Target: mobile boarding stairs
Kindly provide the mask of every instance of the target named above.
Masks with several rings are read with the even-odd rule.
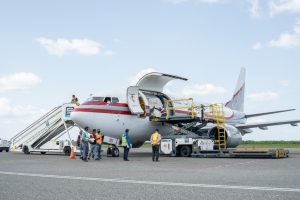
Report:
[[[54,108],[50,111],[31,124],[11,139],[11,150],[20,150],[27,154],[34,152],[40,152],[43,154],[50,151],[55,151],[59,150],[67,155],[70,153],[72,145],[71,143],[71,139],[68,131],[74,127],[74,122],[70,119],[70,115],[76,106],[75,104],[64,104]],[[60,143],[56,140],[66,133],[68,134],[69,140]],[[54,141],[58,147],[54,147],[52,148],[48,145],[50,141]],[[44,146],[48,146],[47,148]]]

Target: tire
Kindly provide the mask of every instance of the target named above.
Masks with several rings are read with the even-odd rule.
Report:
[[[27,146],[23,146],[23,150],[24,154],[30,154],[29,150]]]
[[[107,149],[107,155],[112,155],[112,148],[110,147],[108,148]]]
[[[113,148],[112,151],[112,156],[115,157],[119,157],[119,149],[117,148]]]
[[[69,147],[65,147],[64,149],[64,153],[66,156],[70,156],[71,150],[71,148]]]
[[[45,155],[47,153],[45,152],[39,152],[43,155]]]
[[[180,150],[180,156],[183,157],[189,157],[191,153],[191,148],[192,147],[185,145],[181,147]]]
[[[4,151],[2,150],[1,148],[0,152]]]
[[[6,152],[9,152],[9,149],[6,149]]]

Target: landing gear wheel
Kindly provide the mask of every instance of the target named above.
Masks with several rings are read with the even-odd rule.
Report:
[[[119,157],[119,149],[115,147],[115,148],[112,149],[112,156],[115,157]]]
[[[185,146],[187,145],[183,146],[180,148],[180,156],[183,157],[189,157],[191,153],[191,147],[189,146]]]
[[[30,153],[28,147],[26,146],[24,146],[23,149],[24,154],[29,154]]]

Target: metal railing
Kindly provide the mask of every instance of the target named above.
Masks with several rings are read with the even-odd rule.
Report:
[[[166,117],[167,121],[169,119],[170,111],[176,112],[176,110],[181,109],[187,109],[188,115],[189,115],[193,118],[194,118],[198,115],[197,114],[195,111],[195,107],[193,98],[183,98],[181,99],[174,99],[166,100],[165,103]],[[188,102],[186,101],[191,102],[190,105],[184,106],[173,106],[174,104],[172,103],[177,102]]]

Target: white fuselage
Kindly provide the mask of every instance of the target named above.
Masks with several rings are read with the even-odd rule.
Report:
[[[132,115],[126,103],[116,103],[94,102],[90,102],[79,105],[71,114],[71,117],[74,122],[82,128],[89,127],[89,132],[93,129],[100,129],[103,135],[105,135],[116,138],[120,139],[125,130],[126,129],[130,129],[129,134],[131,138],[133,145],[137,147],[143,144],[147,140],[149,140],[151,135],[158,128],[162,135],[168,135],[172,130],[169,126],[165,126],[161,123],[155,122],[150,122],[148,113],[146,116]],[[244,115],[242,113],[230,110],[231,109],[225,108],[224,112],[226,123],[233,124],[240,123],[245,120],[241,120]],[[207,118],[210,117],[209,111],[205,111],[205,115]],[[184,111],[179,113],[183,116]]]

